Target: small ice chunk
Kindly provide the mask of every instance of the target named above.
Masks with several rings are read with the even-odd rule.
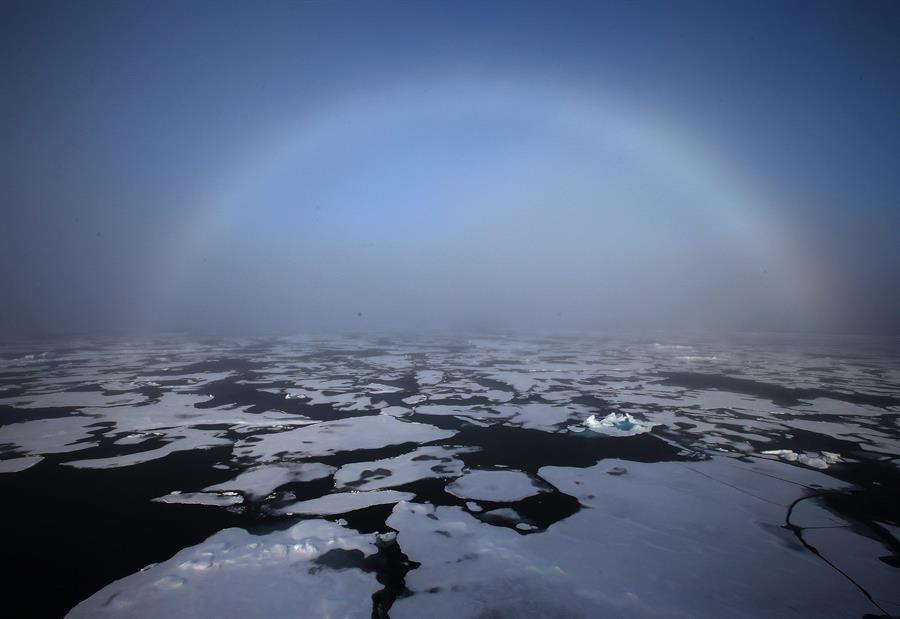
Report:
[[[470,417],[455,415],[454,418],[463,422],[479,427],[490,427],[492,424],[485,422],[474,419]]]
[[[781,449],[779,450],[769,450],[761,452],[764,455],[776,456],[785,461],[790,462],[797,462],[802,465],[821,470],[825,470],[832,464],[838,463],[843,461],[840,455],[832,452],[817,452],[798,453],[788,449]]]
[[[114,441],[114,444],[119,445],[130,445],[139,444],[152,438],[163,436],[161,433],[136,433],[132,434],[129,434]]]
[[[477,513],[477,512],[481,512],[482,510],[481,506],[477,503],[472,501],[467,501],[465,504],[469,511]]]
[[[530,522],[514,509],[508,508],[500,508],[483,513],[478,517],[483,521],[493,524],[512,525],[517,529],[523,531],[531,531],[539,528]]]
[[[648,432],[657,424],[653,424],[636,419],[628,413],[622,413],[614,412],[599,420],[596,415],[591,415],[585,420],[584,424],[589,430],[610,436],[631,436]]]
[[[838,454],[833,452],[823,451],[822,450],[821,455],[825,462],[829,464],[834,464],[843,461],[842,457]]]
[[[371,383],[365,386],[365,390],[370,394],[375,395],[396,393],[404,390],[400,388],[393,386],[383,384],[379,383]]]
[[[762,454],[767,455],[771,455],[776,456],[788,462],[793,462],[797,461],[799,457],[797,453],[791,450],[779,449],[781,450],[769,450],[761,452]]]
[[[485,512],[479,517],[484,521],[493,523],[514,524],[523,520],[521,516],[516,510],[509,508],[500,508]]]

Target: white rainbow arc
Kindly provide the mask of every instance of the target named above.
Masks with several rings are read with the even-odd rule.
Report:
[[[439,79],[407,83],[377,92],[364,93],[298,118],[260,141],[256,148],[237,157],[237,161],[210,185],[203,198],[186,207],[181,226],[174,237],[164,242],[158,281],[148,284],[147,312],[154,317],[166,312],[166,308],[193,279],[204,255],[223,238],[232,220],[253,202],[252,198],[266,183],[290,171],[302,170],[305,162],[315,161],[322,153],[347,151],[366,135],[392,127],[407,127],[423,120],[460,117],[475,110],[514,111],[539,123],[576,136],[584,144],[616,144],[635,154],[654,170],[676,180],[688,195],[697,196],[697,206],[732,241],[736,251],[763,263],[780,265],[769,289],[800,307],[827,307],[827,278],[817,270],[778,216],[777,205],[735,167],[675,125],[629,101],[609,94],[570,89],[554,84],[492,79]]]

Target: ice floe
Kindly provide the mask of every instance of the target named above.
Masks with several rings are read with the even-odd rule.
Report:
[[[335,523],[314,519],[300,522],[286,530],[259,536],[234,528],[220,531],[198,545],[184,549],[168,560],[111,583],[78,605],[66,616],[70,619],[98,619],[118,617],[132,619],[195,619],[199,617],[239,617],[249,619],[264,619],[298,613],[311,619],[331,619],[338,617],[370,619],[372,611],[371,595],[381,588],[374,573],[350,567],[336,570],[320,560],[331,551],[346,551],[368,556],[377,552],[374,535],[363,534]]]
[[[40,456],[23,456],[25,457],[10,458],[0,460],[0,473],[13,473],[25,470],[35,465],[44,459]]]
[[[477,448],[426,446],[397,457],[368,462],[353,463],[342,466],[335,475],[336,486],[340,488],[349,487],[359,490],[374,490],[398,486],[425,478],[441,478],[456,477],[462,474],[464,463],[455,457],[460,453],[477,451]]]
[[[265,465],[248,469],[231,480],[206,487],[204,491],[235,491],[243,494],[252,500],[258,500],[267,496],[280,486],[294,482],[305,482],[328,477],[335,471],[335,467],[315,462],[295,463]]]
[[[557,406],[541,403],[527,403],[529,404],[513,405],[508,404],[491,407],[505,419],[505,423],[531,429],[537,429],[547,431],[556,431],[571,418],[583,412],[583,407],[575,406]]]
[[[590,415],[584,422],[584,426],[589,430],[594,432],[611,436],[631,436],[648,432],[657,424],[642,421],[635,418],[627,413],[620,413],[614,412],[600,419],[595,415]]]
[[[532,531],[538,528],[531,523],[515,510],[510,508],[500,508],[481,513],[478,517],[483,521],[497,524],[512,525],[517,529],[523,531]]]
[[[186,428],[178,432],[176,436],[167,437],[170,441],[158,448],[118,456],[76,460],[62,463],[66,466],[82,469],[101,469],[118,468],[135,465],[162,458],[179,451],[189,451],[231,445],[231,440],[217,436],[212,432]]]
[[[152,499],[157,502],[173,504],[186,504],[216,506],[223,507],[241,504],[244,498],[235,492],[186,492],[174,491],[170,493],[159,497]]]
[[[764,455],[776,456],[787,462],[798,462],[803,465],[822,470],[827,469],[830,465],[844,461],[840,455],[835,453],[826,451],[815,453],[800,453],[787,449],[779,450],[768,450],[760,452]]]
[[[519,471],[505,470],[472,470],[446,486],[446,491],[460,498],[499,502],[512,502],[536,495],[547,490],[525,473]]]
[[[33,409],[40,408],[68,407],[77,408],[110,407],[127,406],[145,402],[147,398],[139,394],[122,394],[108,395],[99,391],[60,391],[49,393],[37,393],[9,398],[0,398],[0,405],[11,405],[17,408]]]
[[[328,494],[317,498],[304,501],[300,501],[274,510],[278,514],[328,515],[341,514],[376,505],[390,504],[410,500],[415,496],[411,493],[388,490],[376,490],[364,492],[354,491]]]
[[[827,482],[828,476],[773,461],[756,470],[722,459],[708,462],[648,464],[611,460],[586,469],[543,467],[540,476],[589,507],[553,525],[545,531],[527,536],[483,522],[459,508],[399,503],[387,523],[398,532],[398,543],[411,560],[422,564],[407,574],[406,581],[414,595],[399,599],[391,611],[392,618],[421,617],[542,616],[656,618],[781,616],[787,607],[798,616],[839,617],[860,616],[873,608],[848,580],[798,544],[782,528],[788,504],[808,490],[797,480]],[[610,470],[628,467],[627,475],[609,475]]]
[[[452,437],[457,432],[450,430],[443,430],[426,424],[402,421],[390,416],[374,415],[323,422],[297,429],[256,437],[254,441],[242,440],[235,444],[235,453],[241,456],[267,461],[277,460],[279,454],[286,454],[290,457],[299,458],[325,456],[344,451],[381,448],[386,446],[407,443],[424,443]]]
[[[99,428],[88,427],[98,422],[96,418],[78,415],[71,415],[61,418],[32,420],[4,425],[0,429],[0,444],[8,444],[29,455],[63,453],[85,449],[96,445],[100,440],[93,435]]]

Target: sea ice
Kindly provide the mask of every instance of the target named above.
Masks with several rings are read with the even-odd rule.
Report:
[[[517,529],[525,531],[535,530],[537,527],[530,523],[519,514],[516,510],[509,508],[499,508],[480,514],[480,519],[486,522],[513,525]]]
[[[198,545],[182,550],[170,559],[111,583],[78,605],[66,616],[70,619],[105,619],[110,618],[145,619],[195,619],[199,617],[239,617],[243,619],[263,619],[298,614],[311,619],[369,619],[372,612],[371,595],[381,588],[374,573],[354,568],[333,569],[319,559],[333,550],[356,552],[368,557],[377,551],[374,534],[363,534],[335,523],[314,519],[302,521],[286,530],[256,536],[236,527],[220,531]]]
[[[9,444],[28,454],[43,454],[64,453],[82,450],[95,446],[100,441],[90,434],[98,429],[88,427],[99,420],[91,416],[71,415],[61,418],[33,420],[3,425],[0,429],[0,445]]]
[[[221,493],[205,492],[184,492],[176,491],[154,499],[152,501],[173,504],[189,504],[215,506],[225,507],[239,504],[243,502],[243,498],[235,492],[225,492]]]
[[[832,452],[825,451],[817,453],[798,453],[792,450],[785,449],[779,450],[769,450],[761,452],[762,454],[776,456],[787,462],[798,462],[803,465],[822,470],[826,469],[831,465],[842,461],[841,456]]]
[[[293,463],[266,465],[252,468],[241,473],[232,480],[206,487],[204,491],[235,491],[240,492],[252,500],[258,500],[266,497],[279,487],[289,483],[310,481],[327,477],[335,471],[334,467],[315,462],[306,462],[302,463]]]
[[[525,404],[508,404],[491,407],[502,416],[508,418],[504,423],[530,429],[535,429],[552,432],[557,430],[574,415],[581,411],[581,407],[573,406],[556,406],[543,403],[529,403]]]
[[[409,408],[401,406],[388,406],[383,408],[379,412],[379,414],[384,415],[396,417],[401,417],[409,415],[413,413],[413,410]]]
[[[600,419],[595,415],[590,415],[584,422],[584,426],[591,431],[611,436],[631,436],[648,432],[657,424],[650,423],[639,420],[627,413],[622,413],[614,412]]]
[[[395,393],[403,391],[403,389],[394,386],[377,383],[371,383],[363,387],[367,393],[374,395],[379,395]]]
[[[297,429],[254,437],[260,439],[255,441],[243,440],[235,444],[235,453],[240,456],[269,461],[278,459],[278,454],[286,453],[291,457],[308,457],[325,456],[340,452],[364,449],[375,449],[409,442],[424,443],[449,438],[457,433],[450,430],[443,430],[426,424],[402,421],[391,416],[373,415],[322,422]]]
[[[0,473],[13,473],[25,470],[35,465],[44,458],[41,456],[24,456],[26,457],[21,457],[5,459],[0,460]]]
[[[299,502],[277,509],[274,513],[285,514],[326,515],[341,514],[372,506],[411,500],[415,494],[390,490],[377,490],[366,492],[344,492],[328,494],[314,499]]]
[[[176,452],[200,449],[207,449],[219,446],[229,446],[233,443],[229,439],[218,437],[212,432],[188,428],[183,428],[178,431],[176,435],[168,437],[171,441],[158,448],[114,457],[88,459],[71,461],[62,463],[63,465],[81,469],[102,469],[117,468],[134,465],[162,458]]]
[[[432,370],[424,370],[417,372],[416,379],[419,385],[435,385],[441,382],[443,378],[443,372]]]
[[[707,462],[642,464],[608,459],[590,468],[543,467],[539,475],[590,507],[550,526],[546,531],[523,536],[509,529],[483,523],[460,508],[399,503],[388,520],[405,555],[420,565],[405,576],[413,596],[398,599],[390,613],[397,619],[412,617],[455,618],[540,616],[650,618],[754,618],[759,616],[840,618],[871,613],[874,607],[847,579],[816,556],[804,550],[782,526],[789,504],[809,490],[803,483],[831,479],[819,473],[776,462],[745,463],[721,457]],[[627,466],[627,475],[607,475],[610,470]],[[841,481],[824,487],[841,487]]]
[[[346,464],[335,475],[336,487],[351,487],[357,490],[374,490],[398,486],[425,478],[437,478],[456,477],[462,474],[463,463],[454,456],[460,453],[477,451],[477,448],[453,448],[438,446],[427,446],[397,457],[374,461]]]
[[[164,434],[156,432],[144,432],[140,433],[136,433],[128,434],[112,442],[116,445],[133,445],[142,443],[153,438],[159,438],[164,436]]]
[[[446,486],[446,491],[460,498],[499,502],[511,502],[520,500],[547,491],[534,481],[525,473],[519,471],[505,470],[472,470]]]
[[[146,396],[131,393],[123,394],[107,395],[99,391],[57,391],[59,392],[27,394],[10,398],[0,399],[0,405],[10,405],[19,408],[35,409],[40,408],[63,407],[83,408],[94,407],[114,407],[138,404],[146,401]]]
[[[508,528],[483,523],[459,508],[410,503],[398,503],[386,523],[398,532],[398,542],[405,555],[421,565],[406,574],[406,585],[414,594],[397,600],[390,610],[393,619],[417,619],[424,617],[463,619],[483,617],[560,617],[579,618],[617,616],[612,605],[601,606],[602,612],[573,585],[573,580],[553,564],[532,553],[521,542],[528,538]],[[591,571],[596,588],[596,571]]]

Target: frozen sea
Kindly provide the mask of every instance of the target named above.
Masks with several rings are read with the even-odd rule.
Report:
[[[900,344],[897,340],[748,336],[728,338],[443,335],[407,337],[350,336],[230,339],[75,340],[6,345],[0,349],[0,487],[3,494],[4,616],[94,618],[298,617],[487,618],[551,617],[620,618],[853,618],[900,616]]]

